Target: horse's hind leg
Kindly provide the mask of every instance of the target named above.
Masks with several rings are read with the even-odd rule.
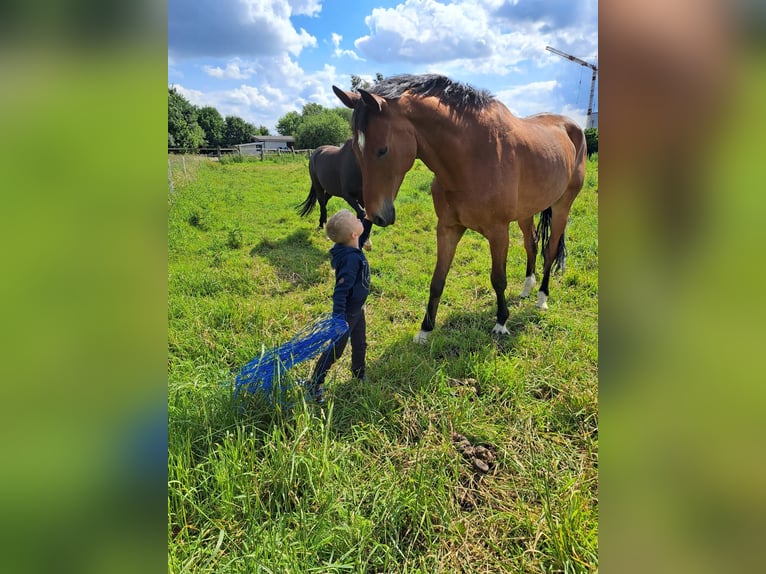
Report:
[[[505,297],[505,290],[507,286],[506,263],[509,243],[508,232],[508,225],[493,229],[487,236],[490,246],[492,264],[491,273],[491,282],[496,294],[497,304],[497,318],[496,323],[493,329],[493,333],[498,334],[508,334],[509,332],[505,326],[509,313]]]
[[[574,200],[574,196],[565,197],[552,206],[550,235],[548,241],[543,250],[544,260],[543,277],[538,294],[537,307],[544,311],[548,309],[547,301],[549,294],[549,282],[552,268],[555,261],[560,257],[562,262],[565,250],[564,234],[572,201]]]
[[[537,253],[537,244],[538,240],[534,225],[534,218],[530,217],[517,222],[523,234],[524,244],[527,257],[525,280],[520,296],[524,298],[528,297],[535,286],[536,282],[535,272]]]
[[[317,192],[317,196],[320,209],[319,229],[322,229],[327,220],[327,210],[326,206],[330,197],[322,190]]]
[[[429,299],[425,316],[422,322],[420,332],[414,336],[414,341],[418,343],[425,343],[435,325],[435,319],[448,272],[455,254],[456,247],[465,232],[466,228],[459,225],[442,225],[440,221],[437,225],[437,260],[430,286]]]

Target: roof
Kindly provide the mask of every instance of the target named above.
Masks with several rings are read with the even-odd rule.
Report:
[[[253,135],[255,136],[251,136],[251,142],[293,142],[295,141],[293,136],[285,136],[281,135],[277,136]]]

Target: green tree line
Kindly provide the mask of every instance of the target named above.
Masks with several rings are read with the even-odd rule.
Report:
[[[172,86],[168,88],[168,146],[192,150],[202,147],[229,146],[250,142],[253,135],[270,135],[269,130],[262,125],[257,128],[236,115],[223,117],[213,106],[198,107],[192,104]],[[322,145],[340,145],[351,136],[350,122],[353,111],[345,107],[326,108],[316,103],[308,103],[303,106],[301,113],[290,111],[279,119],[276,127],[279,135],[294,136],[296,149],[314,149]],[[370,88],[372,84],[356,75],[351,75],[351,90]],[[373,83],[377,83],[383,79],[382,74],[377,73]]]
[[[248,142],[254,134],[269,135],[268,129],[263,126],[256,127],[237,116],[229,115],[224,118],[214,107],[210,106],[199,107],[192,104],[172,86],[168,88],[168,147],[176,147],[192,150],[207,146],[228,146]]]

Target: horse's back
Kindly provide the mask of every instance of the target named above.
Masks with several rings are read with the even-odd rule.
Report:
[[[572,119],[564,115],[549,113],[540,113],[520,119],[520,123],[523,127],[522,138],[527,141],[530,148],[538,150],[550,158],[564,159],[572,175],[579,171],[584,169],[586,154],[586,140],[583,129]]]
[[[353,205],[360,202],[362,198],[362,184],[361,173],[349,139],[342,146],[324,145],[316,149],[312,154],[310,161],[310,168],[327,194],[343,198]]]

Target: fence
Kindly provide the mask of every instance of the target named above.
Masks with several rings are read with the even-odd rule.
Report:
[[[267,149],[261,148],[254,153],[243,153],[240,148],[236,147],[201,147],[196,149],[175,147],[168,147],[168,154],[175,154],[202,155],[204,156],[220,158],[222,155],[231,154],[245,155],[258,157],[262,160],[267,156],[275,156],[290,155],[288,156],[303,155],[309,156],[314,149],[301,149],[287,148]]]
[[[243,158],[247,156],[257,158],[262,161],[268,156],[273,157],[289,157],[304,156],[308,158],[314,150],[310,149],[297,150],[293,149],[281,149],[261,150],[256,154],[241,154],[237,148],[199,148],[194,150],[168,147],[168,180],[170,192],[174,192],[174,178],[182,178],[183,182],[187,182],[196,170],[196,164],[204,158],[220,159],[224,155],[237,155]],[[171,161],[171,154],[174,159]]]

